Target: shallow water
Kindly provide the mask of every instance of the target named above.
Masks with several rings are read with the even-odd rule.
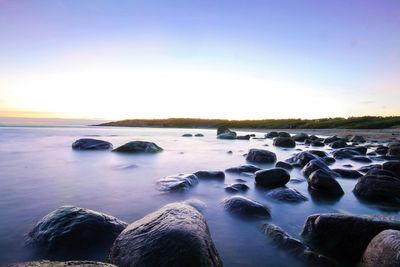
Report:
[[[324,201],[309,195],[306,182],[299,183],[289,182],[286,186],[297,189],[310,199],[306,202],[298,204],[279,203],[265,197],[266,189],[255,188],[253,177],[226,173],[225,181],[201,181],[197,186],[185,192],[171,193],[162,193],[157,190],[156,181],[164,176],[180,173],[190,173],[200,170],[221,170],[246,163],[244,155],[251,148],[262,148],[275,152],[279,160],[285,160],[298,150],[292,149],[283,149],[272,146],[272,140],[217,140],[215,130],[136,128],[114,128],[92,127],[70,128],[54,127],[50,128],[26,127],[0,127],[0,264],[37,259],[41,257],[24,246],[24,235],[46,214],[62,205],[75,205],[107,213],[128,222],[132,222],[168,203],[190,199],[196,199],[205,202],[207,207],[203,212],[208,224],[214,241],[225,266],[301,266],[276,249],[258,229],[264,220],[245,220],[234,217],[224,211],[220,203],[223,198],[229,195],[224,191],[224,185],[234,183],[237,178],[244,179],[250,188],[244,195],[271,207],[272,218],[266,221],[276,224],[297,238],[307,216],[314,213],[337,212],[360,214],[387,214],[399,217],[399,212],[384,209],[357,200],[352,192],[356,180],[338,179],[346,194],[337,201]],[[165,149],[161,153],[149,155],[138,154],[134,155],[120,154],[107,151],[73,151],[70,145],[77,139],[85,137],[94,138],[110,141],[116,147],[132,140],[144,140],[154,142]],[[104,260],[106,251],[97,251],[89,255],[65,255],[65,259],[83,259]],[[339,159],[331,168],[339,167],[350,162],[355,170],[363,164]],[[205,137],[180,137],[184,133],[203,133]],[[302,177],[298,169],[294,169],[291,173],[292,178]],[[297,148],[305,149],[304,145],[298,144]],[[266,169],[274,165],[263,165]],[[260,138],[264,134],[257,134]],[[230,149],[233,153],[227,154]]]

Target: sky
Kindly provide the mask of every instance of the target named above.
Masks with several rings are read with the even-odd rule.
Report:
[[[182,117],[238,119],[343,117],[369,115],[400,115],[400,0],[327,0],[192,0],[145,0],[141,1],[81,0],[0,0],[0,117],[59,118],[74,118],[115,120],[132,118],[159,118]]]

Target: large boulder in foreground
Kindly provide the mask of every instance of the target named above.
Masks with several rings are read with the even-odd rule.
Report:
[[[340,185],[335,179],[330,172],[321,169],[315,171],[309,176],[307,180],[309,185],[309,188],[320,193],[325,196],[340,196],[344,194],[344,192]]]
[[[112,149],[113,145],[109,142],[101,140],[88,138],[82,138],[84,139],[79,139],[75,141],[72,145],[72,148],[76,150],[105,150]]]
[[[272,169],[262,170],[255,172],[255,180],[257,185],[267,187],[275,187],[284,186],[290,179],[290,174],[285,169],[281,168],[274,168]]]
[[[341,214],[316,214],[308,217],[305,223],[301,234],[310,246],[319,252],[345,263],[354,263],[358,262],[370,242],[376,235],[382,231],[389,229],[400,230],[400,220],[388,217],[380,216],[357,216]]]
[[[290,137],[278,137],[274,139],[273,144],[274,146],[288,148],[294,148],[296,145],[295,141]]]
[[[63,261],[65,262],[60,261],[56,261],[40,260],[42,261],[23,262],[7,265],[5,266],[10,267],[68,267],[72,266],[73,267],[116,267],[115,265],[107,263],[91,261]]]
[[[113,150],[113,151],[117,152],[134,153],[144,152],[147,153],[154,153],[162,151],[163,149],[154,143],[153,142],[141,141],[131,141]]]
[[[276,162],[277,159],[276,154],[270,151],[262,149],[250,149],[247,155],[246,160],[250,162],[259,163],[272,163]]]
[[[181,203],[172,203],[160,209],[129,225],[116,239],[111,249],[109,256],[109,261],[114,264],[120,267],[143,266],[152,267],[183,266],[181,267],[191,266],[195,267],[222,266],[221,260],[215,247],[206,222],[201,213],[191,206]]]
[[[114,240],[128,224],[114,217],[98,212],[74,206],[63,206],[43,217],[28,234],[27,244],[31,245],[45,252],[51,253],[60,251],[73,252],[87,249],[91,247],[103,246],[110,247]]]
[[[400,231],[394,230],[385,230],[380,233],[372,239],[365,251],[362,258],[360,266],[363,267],[377,267],[375,266],[384,267],[396,267],[400,266]]]
[[[281,250],[288,255],[302,262],[307,266],[321,267],[338,266],[334,262],[324,256],[311,251],[311,249],[299,240],[294,238],[287,233],[279,227],[273,224],[266,223],[261,226],[262,232],[271,239],[272,243]]]
[[[196,175],[192,174],[176,174],[178,175],[173,175],[167,176],[159,180],[158,181],[158,189],[161,191],[183,191],[188,189],[194,186],[198,183],[198,178]]]
[[[226,198],[222,201],[223,207],[224,205],[225,210],[237,216],[244,217],[253,217],[270,218],[270,212],[269,208],[264,205],[260,203],[245,197],[241,196],[231,196],[233,197]]]
[[[391,204],[400,205],[400,179],[391,176],[375,175],[366,175],[359,178],[353,190],[354,194],[359,198],[371,201],[381,202],[385,202]]]

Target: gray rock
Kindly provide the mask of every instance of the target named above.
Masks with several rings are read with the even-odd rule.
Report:
[[[276,163],[275,166],[275,167],[280,168],[282,168],[290,171],[291,170],[293,169],[293,166],[290,164],[286,162],[284,162],[280,161]]]
[[[394,142],[396,143],[392,143],[388,145],[389,149],[387,153],[390,156],[396,156],[396,157],[400,156],[400,143]]]
[[[197,137],[204,137],[204,134],[200,133],[198,133],[193,136]]]
[[[389,149],[388,147],[380,145],[381,146],[379,146],[375,149],[375,153],[376,153],[380,155],[386,155],[388,153]]]
[[[191,266],[195,267],[222,266],[222,263],[211,237],[207,224],[203,216],[197,210],[190,206],[182,203],[172,203],[160,209],[129,225],[118,237],[115,241],[109,255],[109,261],[119,267],[146,266],[150,267],[154,266],[161,267],[174,266],[181,267]]]
[[[279,136],[279,133],[274,131],[270,132],[264,136],[267,138],[274,138]]]
[[[235,183],[237,184],[232,184],[226,187],[225,186],[225,191],[229,192],[230,193],[235,193],[244,192],[248,190],[249,188],[246,184],[240,183]]]
[[[308,217],[305,223],[301,234],[310,246],[317,251],[325,255],[330,256],[345,263],[349,263],[353,264],[359,261],[361,257],[371,240],[379,233],[384,230],[391,229],[400,230],[400,220],[382,216],[358,216],[339,214],[316,214]]]
[[[257,185],[267,187],[275,187],[284,186],[290,179],[290,175],[285,169],[279,168],[274,168],[272,169],[262,170],[255,172],[255,180]]]
[[[400,178],[400,160],[395,160],[391,161],[388,161],[382,164],[382,169],[392,172],[398,177]]]
[[[353,190],[354,194],[358,197],[365,200],[381,202],[386,202],[391,204],[400,205],[400,180],[394,177],[390,176],[365,175],[359,178],[358,181]]]
[[[330,145],[332,149],[333,148],[334,149],[343,148],[347,146],[347,142],[342,140],[339,140],[335,141]]]
[[[226,172],[235,173],[254,173],[259,170],[261,170],[261,169],[253,165],[249,164],[245,164],[245,165],[238,166],[236,167],[232,167],[225,170]]]
[[[354,135],[356,136],[352,136],[350,139],[350,142],[361,143],[365,143],[366,141],[364,137],[362,136]]]
[[[359,156],[360,154],[360,153],[352,149],[344,148],[340,149],[338,149],[333,152],[332,154],[334,158],[339,160],[340,159],[350,159],[354,157],[355,156]]]
[[[298,142],[303,142],[310,137],[309,136],[309,135],[305,133],[297,133],[299,134],[295,134],[292,138],[294,138],[292,139]]]
[[[306,176],[304,177],[309,177],[311,174],[312,173],[317,170],[323,170],[328,173],[329,173],[333,176],[336,176],[337,174],[330,170],[330,169],[326,163],[322,160],[317,158],[317,159],[312,160],[305,165],[302,170],[302,173]]]
[[[400,231],[394,230],[384,230],[374,237],[369,244],[364,253],[361,262],[360,267],[374,267],[378,266],[383,267],[396,267],[400,266]]]
[[[105,150],[112,149],[112,144],[106,141],[96,139],[84,138],[82,139],[77,140],[72,144],[72,148],[78,150]]]
[[[228,131],[230,131],[228,127],[226,126],[221,126],[217,128],[217,135],[224,133]]]
[[[325,145],[323,142],[315,140],[316,141],[312,141],[311,144],[311,146],[318,147],[324,147]]]
[[[270,151],[262,149],[250,149],[247,155],[246,160],[250,162],[259,163],[272,163],[276,162],[276,154]]]
[[[275,200],[286,202],[298,203],[301,202],[307,201],[308,199],[298,191],[296,189],[286,188],[277,188],[267,192],[267,194],[266,195],[271,198]]]
[[[224,172],[222,171],[198,171],[193,174],[195,175],[200,179],[209,179],[224,180],[225,176]]]
[[[331,172],[327,172],[322,169],[320,169],[315,171],[309,176],[307,180],[309,185],[309,188],[327,196],[340,196],[344,194],[344,192],[339,183],[335,180],[334,176],[332,176]]]
[[[187,134],[183,134],[182,137],[192,137],[193,135],[189,133],[185,133]]]
[[[236,139],[237,134],[235,134],[237,133],[229,130],[228,130],[225,132],[217,135],[218,140],[219,139],[224,139],[231,140]]]
[[[246,135],[242,136],[237,136],[236,139],[239,140],[250,140],[251,135],[250,137],[250,135]]]
[[[278,135],[278,137],[290,138],[291,136],[289,133],[285,132],[279,132]]]
[[[75,252],[95,247],[101,246],[109,247],[122,230],[123,230],[128,224],[109,215],[83,208],[72,206],[63,206],[48,214],[40,220],[28,234],[27,239],[27,244],[42,250],[46,253],[63,252]]]
[[[303,167],[308,164],[311,160],[316,159],[319,157],[315,155],[306,151],[302,152],[300,152],[296,154],[292,157],[285,161],[293,165],[296,165],[302,168]]]
[[[242,196],[231,196],[233,197],[226,198],[222,201],[223,207],[224,205],[225,210],[235,215],[245,217],[257,217],[270,218],[270,210],[264,205],[260,203]]]
[[[173,175],[167,176],[159,180],[158,181],[158,189],[161,191],[183,191],[188,189],[194,186],[198,183],[198,178],[196,175],[192,174],[176,174],[178,175]]]
[[[379,164],[370,164],[372,165],[363,166],[358,169],[358,171],[360,171],[362,173],[366,173],[373,169],[380,169],[383,167]]]
[[[364,175],[360,173],[360,172],[356,170],[346,169],[340,169],[339,168],[331,170],[338,174],[343,178],[351,178],[356,179]]]
[[[295,141],[292,138],[288,137],[278,137],[274,139],[273,144],[274,146],[288,148],[294,148],[296,145]]]
[[[370,158],[362,156],[355,156],[351,158],[352,161],[364,163],[370,163],[373,161]]]
[[[72,266],[75,267],[116,267],[115,265],[107,263],[91,261],[63,261],[65,262],[60,261],[56,261],[40,260],[42,261],[23,262],[6,265],[8,267],[68,267]]]
[[[113,151],[117,152],[132,153],[137,153],[141,152],[148,153],[152,153],[161,152],[163,149],[154,143],[153,142],[141,141],[131,141],[113,150]]]

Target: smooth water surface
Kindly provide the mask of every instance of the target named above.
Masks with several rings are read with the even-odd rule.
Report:
[[[181,173],[190,173],[200,170],[221,170],[246,163],[244,155],[251,148],[262,148],[275,152],[279,160],[285,160],[298,150],[292,149],[283,149],[272,146],[272,140],[217,140],[215,130],[183,129],[83,127],[79,128],[0,127],[0,264],[37,259],[41,257],[24,246],[25,235],[42,217],[60,206],[69,204],[103,212],[128,222],[132,222],[161,207],[168,203],[193,199],[203,201],[207,206],[203,213],[207,221],[214,241],[225,266],[300,266],[281,251],[277,250],[261,232],[259,227],[264,220],[245,220],[234,217],[224,211],[220,203],[222,199],[228,195],[223,186],[233,183],[239,178],[244,179],[250,188],[244,195],[267,205],[271,208],[272,218],[266,221],[276,224],[297,238],[307,216],[314,213],[339,212],[358,214],[387,214],[398,216],[397,212],[383,209],[360,202],[354,197],[352,190],[356,182],[355,180],[338,179],[345,192],[344,196],[336,201],[325,201],[311,196],[307,189],[307,182],[289,182],[287,186],[296,189],[308,197],[308,201],[298,204],[275,202],[265,196],[266,189],[255,188],[253,176],[226,174],[225,182],[201,180],[199,184],[186,192],[164,193],[157,190],[156,181],[164,176]],[[142,140],[155,142],[165,150],[161,153],[148,155],[140,154],[131,155],[105,151],[73,151],[70,145],[77,139],[86,137],[110,141],[116,147],[129,141]],[[90,255],[65,255],[65,259],[86,259],[105,260],[107,252],[99,251]],[[184,133],[203,133],[205,137],[180,137]],[[331,168],[339,167],[351,161],[339,160]],[[301,177],[300,171],[296,169],[291,172],[291,178]],[[361,167],[359,163],[351,162],[354,168]],[[305,149],[304,145],[298,144],[297,148]],[[260,167],[271,167],[274,165],[265,165]],[[259,132],[258,137],[265,136]]]

